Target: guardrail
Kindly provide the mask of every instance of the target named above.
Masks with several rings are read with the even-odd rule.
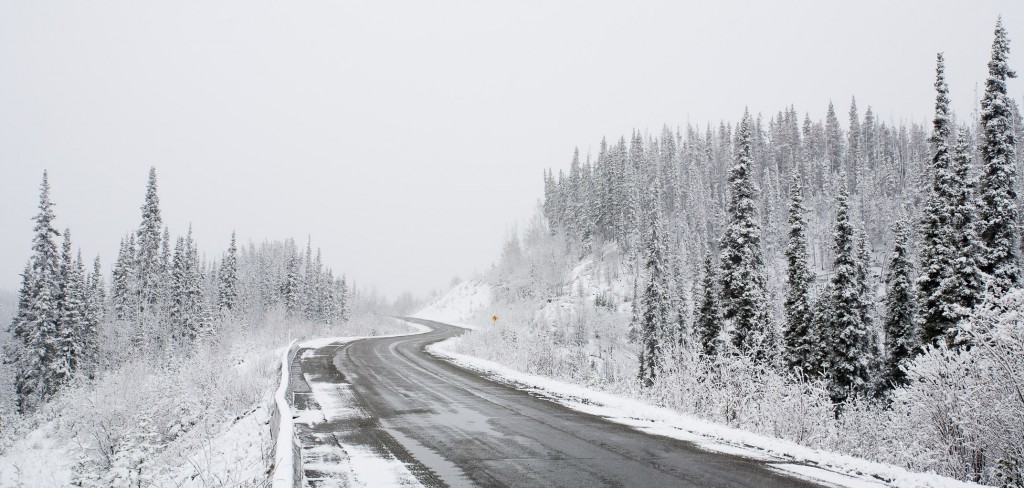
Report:
[[[274,450],[272,472],[272,488],[301,488],[303,484],[303,472],[301,458],[301,445],[295,432],[293,424],[293,409],[294,403],[293,394],[290,388],[290,369],[298,348],[297,340],[291,342],[288,347],[281,355],[281,380],[273,401],[271,405],[271,434]]]

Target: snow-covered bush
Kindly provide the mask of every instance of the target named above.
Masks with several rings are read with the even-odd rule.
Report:
[[[1024,290],[1016,289],[999,298],[990,298],[976,309],[971,319],[962,325],[961,334],[974,344],[970,348],[949,349],[944,346],[929,348],[908,366],[907,375],[911,382],[907,387],[895,391],[887,428],[896,433],[897,440],[881,450],[901,464],[923,464],[925,468],[950,476],[1006,486],[1024,486],[1024,455],[1024,361]]]
[[[624,320],[621,315],[590,303],[582,304],[553,303],[546,307],[527,300],[510,303],[494,303],[487,313],[494,313],[500,317],[497,323],[465,335],[455,347],[457,351],[500,362],[530,373],[569,379],[584,384],[617,384],[622,381],[630,381],[635,377],[636,357],[622,346],[626,344]]]
[[[268,398],[277,375],[273,348],[281,341],[273,334],[266,333],[245,340],[215,341],[198,347],[188,357],[175,357],[165,362],[143,357],[136,358],[111,371],[101,374],[93,381],[82,380],[63,392],[41,412],[44,419],[56,419],[62,436],[79,444],[86,457],[80,475],[82,482],[96,486],[133,486],[160,477],[159,467],[169,465],[159,459],[182,459],[216,434],[225,421],[240,417]],[[267,331],[265,325],[257,330]]]
[[[812,381],[785,375],[754,360],[752,355],[701,357],[693,351],[685,351],[673,359],[670,366],[653,387],[644,391],[644,396],[658,404],[731,426],[816,447],[824,445],[833,434],[834,409],[823,381]]]

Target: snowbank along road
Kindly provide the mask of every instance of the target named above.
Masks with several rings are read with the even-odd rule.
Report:
[[[434,329],[419,335],[365,339],[299,351],[292,366],[291,380],[300,412],[295,425],[305,447],[304,464],[308,486],[386,485],[595,487],[602,486],[713,487],[801,487],[818,485],[772,472],[763,462],[699,449],[687,442],[651,435],[574,410],[485,378],[425,353],[424,346],[463,333],[463,329],[419,319],[407,319]]]

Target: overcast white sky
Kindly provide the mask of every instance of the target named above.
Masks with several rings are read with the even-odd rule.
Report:
[[[496,257],[508,228],[529,217],[542,193],[542,168],[567,166],[574,146],[593,151],[603,134],[613,138],[633,130],[738,119],[745,107],[771,114],[790,104],[818,119],[833,99],[844,122],[852,94],[862,111],[870,104],[883,119],[928,121],[933,104],[934,53],[944,50],[954,108],[966,118],[974,104],[974,86],[984,81],[995,19],[1002,12],[1011,38],[1011,65],[1024,75],[1024,2],[925,1],[919,2],[715,2],[714,6],[690,6],[677,2],[341,2],[140,2],[1,2],[0,14],[0,288],[15,290],[30,250],[31,228],[42,170],[49,168],[59,226],[70,226],[77,246],[110,264],[121,236],[138,225],[147,169],[156,166],[163,214],[174,235],[183,233],[191,222],[201,248],[210,255],[222,252],[233,229],[243,241],[311,236],[331,267],[393,296],[404,290],[422,293],[486,268]],[[1010,91],[1019,101],[1022,85],[1015,80]]]

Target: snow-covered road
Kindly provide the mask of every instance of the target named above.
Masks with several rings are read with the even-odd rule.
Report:
[[[733,487],[818,486],[774,471],[763,461],[704,450],[686,442],[653,435],[554,403],[490,380],[424,352],[426,345],[461,334],[464,330],[435,322],[417,321],[435,330],[417,335],[367,339],[300,350],[297,359],[302,375],[292,374],[298,412],[296,426],[305,446],[304,463],[309,486],[634,486]]]

